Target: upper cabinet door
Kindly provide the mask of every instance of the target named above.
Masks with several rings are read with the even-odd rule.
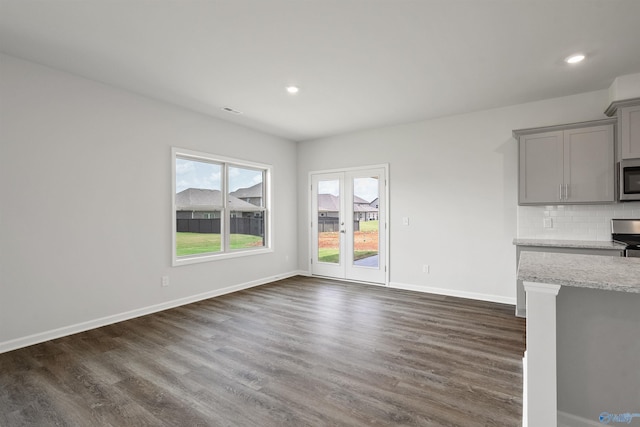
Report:
[[[563,131],[554,131],[537,134],[524,135],[519,138],[519,204],[559,203],[561,199],[563,178]]]
[[[615,202],[615,156],[614,133],[615,119],[604,119],[595,121],[517,130],[513,134],[519,139],[519,205],[554,204],[605,203]]]
[[[578,129],[564,130],[564,201],[568,203],[598,203],[615,201],[615,180],[614,137],[612,125],[607,125]]]
[[[620,137],[620,141],[621,159],[640,158],[640,105],[635,106],[625,107],[620,107],[617,113],[619,115]]]

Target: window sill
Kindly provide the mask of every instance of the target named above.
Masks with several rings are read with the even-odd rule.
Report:
[[[180,258],[174,257],[172,264],[174,267],[193,264],[216,261],[262,254],[274,252],[272,248],[258,248],[260,249],[238,250],[231,252],[197,255],[181,257]]]

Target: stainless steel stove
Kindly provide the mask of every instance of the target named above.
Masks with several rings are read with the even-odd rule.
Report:
[[[640,219],[611,219],[612,235],[612,239],[617,242],[626,245],[625,254],[626,257],[640,257]]]

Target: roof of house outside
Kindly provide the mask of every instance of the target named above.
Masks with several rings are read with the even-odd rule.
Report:
[[[354,196],[354,204],[369,204],[370,202],[363,199],[362,198],[355,195]]]
[[[241,199],[244,198],[251,198],[262,197],[263,183],[259,183],[249,187],[245,188],[241,188],[235,191],[230,193],[230,195],[234,196]]]
[[[339,211],[339,207],[340,203],[339,197],[331,194],[318,194],[318,211],[323,212],[335,212]],[[379,209],[369,205],[369,202],[359,197],[354,195],[354,212],[375,212]]]
[[[378,212],[378,208],[375,207],[368,204],[354,204],[353,212]]]
[[[339,198],[331,194],[318,194],[318,211],[336,212],[340,210],[339,205],[340,205]]]
[[[205,211],[222,210],[222,205],[221,190],[216,190],[192,188],[188,188],[176,194],[175,202],[177,211]],[[240,210],[245,211],[256,210],[260,210],[260,207],[253,205],[229,194],[228,199],[229,206],[233,210]]]

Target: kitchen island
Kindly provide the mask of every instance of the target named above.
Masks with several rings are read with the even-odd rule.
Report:
[[[610,240],[604,241],[578,240],[546,239],[536,239],[516,238],[512,241],[514,245],[522,247],[540,247],[555,248],[578,249],[609,251],[615,251],[619,252],[625,249],[625,245]]]
[[[640,259],[601,256],[535,252],[521,252],[517,278],[522,281],[527,294],[527,348],[524,360],[523,426],[597,425],[599,414],[640,413]]]
[[[535,239],[515,238],[512,243],[516,246],[516,266],[518,266],[521,252],[569,253],[583,255],[603,255],[615,257],[622,256],[626,245],[611,241],[560,240],[558,239]],[[520,317],[526,317],[526,295],[524,289],[522,280],[516,279],[516,315]]]
[[[528,282],[547,283],[553,283],[558,285],[636,293],[640,293],[640,258],[613,257],[551,253],[541,253],[527,252],[521,254],[518,270],[518,279]]]

